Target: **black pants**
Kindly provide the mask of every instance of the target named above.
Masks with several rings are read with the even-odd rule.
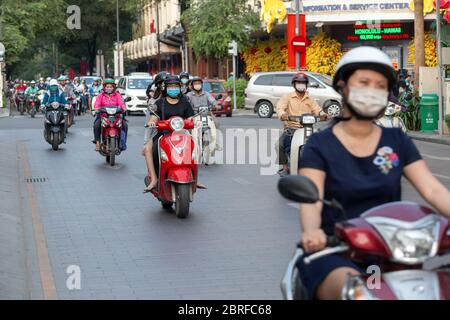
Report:
[[[100,141],[101,131],[101,118],[99,117],[97,117],[94,122],[94,138],[96,142]],[[124,130],[127,136],[128,130],[128,125],[126,121],[124,120],[122,123],[122,130]]]

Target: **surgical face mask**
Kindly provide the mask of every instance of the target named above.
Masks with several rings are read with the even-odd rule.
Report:
[[[198,84],[197,84],[193,86],[194,90],[199,91],[203,90],[202,89],[202,85]]]
[[[184,84],[187,84],[189,81],[189,79],[184,78],[182,80],[181,78],[181,82]]]
[[[298,92],[302,92],[302,93],[306,91],[307,87],[308,86],[304,83],[297,83],[295,84],[295,88]]]
[[[181,89],[179,88],[168,88],[167,91],[167,95],[172,98],[176,98],[180,95],[181,91]]]
[[[387,90],[376,89],[368,87],[356,88],[358,87],[352,87],[349,91],[349,95],[347,101],[351,108],[356,114],[358,116],[365,118],[374,118],[378,116],[386,107],[388,103],[388,98],[389,94]]]
[[[114,89],[112,88],[106,88],[105,91],[108,95],[111,95],[114,91]]]

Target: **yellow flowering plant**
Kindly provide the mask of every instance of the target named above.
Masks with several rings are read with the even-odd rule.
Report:
[[[431,33],[426,33],[424,38],[425,54],[425,65],[428,67],[433,67],[437,66],[437,59],[436,40],[432,37]],[[408,49],[409,53],[408,54],[408,64],[413,65],[415,64],[415,47],[414,40],[409,44]]]
[[[332,38],[325,33],[321,33],[311,38],[311,43],[308,47],[306,53],[306,63],[309,71],[314,72],[322,73],[330,75],[334,73],[337,64],[342,57],[341,44],[336,40]]]

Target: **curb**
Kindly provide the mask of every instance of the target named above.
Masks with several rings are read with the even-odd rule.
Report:
[[[8,108],[3,108],[1,109],[0,110],[0,118],[9,117],[10,115],[10,109]]]
[[[450,145],[450,137],[448,138],[442,138],[438,136],[425,136],[412,134],[408,133],[408,137],[409,136],[414,140],[422,141],[427,142],[445,145]]]

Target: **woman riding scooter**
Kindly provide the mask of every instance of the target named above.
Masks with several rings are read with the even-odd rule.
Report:
[[[151,116],[147,124],[151,128],[155,128],[159,119],[167,120],[172,117],[176,116],[181,117],[184,119],[194,116],[194,112],[191,105],[185,96],[181,92],[181,80],[176,76],[168,75],[164,82],[164,89],[163,98],[156,101],[156,108],[155,115]],[[151,191],[156,188],[158,180],[153,159],[158,158],[157,149],[155,148],[157,140],[165,133],[153,130],[151,139],[146,144],[143,151],[146,157],[149,177],[148,185],[144,190],[146,193]],[[198,182],[197,188],[204,189],[207,188]]]
[[[413,141],[398,128],[382,128],[374,124],[374,120],[383,114],[388,104],[388,96],[396,79],[390,58],[384,52],[372,47],[359,47],[348,52],[338,64],[332,86],[343,96],[344,114],[333,126],[311,136],[305,147],[299,163],[299,174],[312,180],[319,190],[320,198],[335,199],[344,206],[347,214],[346,219],[356,218],[368,209],[390,202],[401,201],[401,179],[404,175],[427,202],[439,212],[450,217],[450,192],[434,177],[421,157]],[[340,299],[346,275],[365,273],[369,263],[358,264],[338,255],[330,255],[319,258],[307,265],[301,258],[298,267],[305,287],[310,297],[320,299]],[[318,202],[314,204],[302,204],[300,209],[302,232],[301,241],[305,252],[310,253],[324,249],[326,245],[326,237],[334,235],[334,225],[343,219],[340,211]]]
[[[104,107],[113,106],[122,108],[125,113],[127,109],[126,105],[121,95],[116,90],[116,85],[114,79],[106,79],[103,84],[103,92],[98,95],[95,104],[95,109],[96,111]],[[98,113],[96,119],[94,122],[94,134],[96,147],[95,151],[100,151],[100,146],[101,124],[101,118]],[[127,121],[123,121],[123,129],[127,135],[128,130],[128,126],[126,122]]]

